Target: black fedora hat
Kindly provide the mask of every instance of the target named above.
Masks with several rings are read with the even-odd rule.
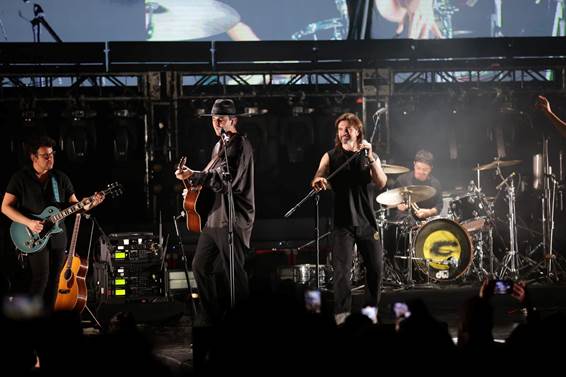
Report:
[[[231,99],[217,99],[214,103],[211,110],[210,114],[205,115],[212,116],[236,116],[241,115],[236,112],[236,107],[234,101]]]

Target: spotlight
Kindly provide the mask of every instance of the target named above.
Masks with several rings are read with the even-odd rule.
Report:
[[[313,113],[314,112],[314,108],[312,108],[300,105],[301,106],[293,106],[291,110],[293,116],[299,116]]]
[[[255,116],[262,115],[268,113],[268,109],[262,108],[260,108],[256,106],[252,107],[245,107],[244,110],[244,114],[241,115],[244,116]]]
[[[96,150],[97,139],[95,126],[92,120],[97,114],[96,111],[90,109],[84,106],[77,106],[70,104],[68,108],[62,113],[63,117],[70,121],[61,124],[60,137],[60,142],[61,150],[64,151],[68,159],[73,162],[82,163],[87,159],[89,150]]]
[[[138,138],[136,130],[136,123],[139,118],[138,114],[133,110],[126,108],[118,109],[113,111],[114,118],[113,123],[113,135],[112,144],[113,156],[115,161],[126,161],[137,148],[138,142]]]

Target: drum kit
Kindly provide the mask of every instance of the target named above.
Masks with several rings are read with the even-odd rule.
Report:
[[[514,173],[504,178],[500,169],[520,164],[521,160],[505,160],[498,159],[472,169],[477,173],[477,186],[473,180],[466,191],[448,199],[448,210],[442,215],[419,220],[414,214],[418,204],[436,195],[436,190],[429,186],[405,186],[386,191],[377,196],[376,201],[382,206],[378,213],[378,223],[382,244],[387,256],[385,262],[385,281],[405,287],[420,283],[461,282],[475,280],[480,281],[489,276],[516,278],[522,262],[517,252],[517,230],[516,226]],[[494,171],[501,180],[496,189],[505,191],[508,204],[509,236],[509,247],[496,270],[496,259],[493,253],[493,236],[496,220],[494,208],[494,198],[487,197],[479,186],[481,172]],[[403,220],[397,221],[387,218],[387,210],[403,204],[411,210],[402,216]],[[384,164],[385,174],[397,174],[409,171],[406,167]],[[389,244],[385,244],[385,232],[394,228],[393,240],[389,239]]]

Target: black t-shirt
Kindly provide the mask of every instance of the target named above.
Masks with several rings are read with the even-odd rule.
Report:
[[[414,170],[406,173],[399,176],[395,185],[395,187],[414,186],[419,186],[424,185],[433,187],[436,191],[434,196],[426,200],[417,203],[418,207],[427,209],[432,208],[436,208],[439,215],[442,210],[443,206],[442,195],[442,189],[439,181],[434,177],[431,174],[426,181],[422,181],[418,180],[414,177]]]
[[[330,179],[330,183],[334,194],[334,224],[337,226],[356,226],[361,227],[370,226],[375,229],[377,229],[373,206],[369,198],[368,184],[372,182],[369,166],[367,160],[363,154],[358,153],[340,172]],[[336,147],[328,152],[330,163],[330,169],[329,174],[331,174],[349,158],[356,152],[345,151],[340,147]]]
[[[16,172],[11,178],[5,191],[17,197],[16,207],[20,212],[27,216],[34,214],[40,214],[47,206],[54,206],[60,209],[64,209],[70,205],[69,200],[71,196],[75,193],[73,186],[67,175],[60,171],[56,170],[52,170],[48,173],[48,178],[43,183],[38,180],[32,167],[27,166]],[[60,224],[64,231],[57,234],[53,234],[51,238],[52,246],[61,247],[66,247],[66,241],[65,228],[63,223]],[[58,202],[55,197],[52,177],[57,183],[57,188],[59,196]]]

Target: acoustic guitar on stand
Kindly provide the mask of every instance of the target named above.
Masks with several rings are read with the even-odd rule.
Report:
[[[54,309],[56,311],[73,311],[82,312],[87,302],[87,297],[86,276],[88,269],[88,259],[79,257],[75,254],[80,223],[81,213],[76,213],[75,222],[71,239],[70,246],[66,261],[60,275],[57,293]]]

